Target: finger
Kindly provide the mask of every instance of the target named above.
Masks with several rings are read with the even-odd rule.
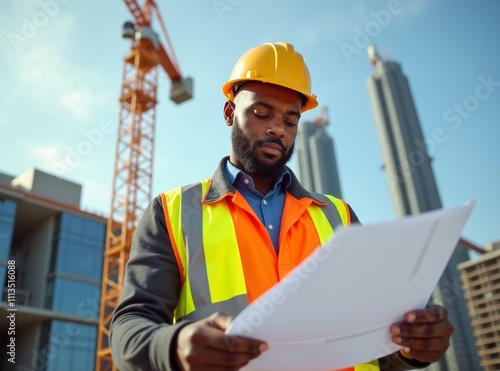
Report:
[[[394,341],[403,347],[403,351],[408,355],[413,358],[417,359],[424,362],[434,362],[440,359],[449,346],[449,342],[448,339],[439,338],[427,339],[414,339],[416,338],[404,339],[405,338]]]
[[[428,324],[416,325],[408,326],[400,325],[396,327],[398,329],[391,328],[391,333],[394,339],[398,337],[405,339],[420,339],[443,338],[449,338],[453,332],[453,328],[450,323],[440,325]]]
[[[250,353],[254,353],[259,352],[259,353],[268,349],[268,346],[266,342],[255,339],[236,337],[235,336],[225,335],[224,340],[228,349],[233,352]]]
[[[231,353],[235,353],[254,354],[259,353],[268,349],[268,347],[266,343],[262,341],[254,339],[237,337],[223,334],[223,335],[215,339],[212,343],[208,344],[210,348]]]
[[[408,356],[421,362],[427,362],[431,363],[439,361],[442,357],[443,353],[439,352],[425,351],[414,350],[409,348],[404,348],[404,350],[407,354]]]
[[[228,328],[232,321],[233,321],[234,317],[222,312],[216,312],[207,318],[207,319],[211,325],[224,331]]]
[[[255,354],[267,350],[268,346],[265,342],[259,340],[232,336],[223,334],[219,337],[217,333],[213,335],[217,337],[216,341],[210,343],[209,346],[215,349],[226,351],[233,353],[242,353]],[[217,312],[208,318],[211,324],[216,330],[217,332],[224,331],[228,328],[234,317],[233,317],[221,312]]]
[[[453,325],[446,319],[440,322],[434,323],[424,323],[406,324],[402,323],[393,325],[390,330],[392,335],[401,337],[406,338],[444,338],[448,339],[452,334],[454,330]]]
[[[428,305],[425,309],[419,310],[415,310],[408,312],[405,316],[405,320],[409,323],[434,323],[439,322],[447,318],[447,311],[445,307],[438,305]]]
[[[403,347],[403,351],[413,358],[426,362],[434,362],[440,359],[449,346],[449,337],[420,338],[412,337],[394,336],[392,340],[397,344]]]
[[[420,339],[412,338],[406,339],[402,338],[401,342],[398,344],[406,348],[409,348],[411,352],[415,351],[430,352],[441,352],[445,351],[448,347],[449,343],[447,339],[439,338],[434,338]]]
[[[231,351],[226,347],[218,347],[213,344],[218,344],[218,340],[226,336],[218,330],[206,326],[204,332],[196,332],[190,337],[191,341],[178,348],[177,352],[179,360],[186,369],[195,370],[201,370],[205,371],[205,366],[210,365],[219,369],[232,369],[236,370],[242,367],[252,359],[260,355],[260,352],[247,353],[235,351]]]
[[[424,323],[426,324],[404,325],[398,325],[398,331],[391,331],[393,335],[398,336],[402,338],[428,338],[441,337],[447,333],[449,333],[439,326],[434,325],[436,324],[432,324]]]

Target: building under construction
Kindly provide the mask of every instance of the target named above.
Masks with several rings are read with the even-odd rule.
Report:
[[[299,126],[296,141],[297,160],[299,167],[299,177],[302,184],[307,190],[320,193],[329,194],[342,199],[340,183],[333,138],[328,134],[326,129],[327,119],[301,122]]]

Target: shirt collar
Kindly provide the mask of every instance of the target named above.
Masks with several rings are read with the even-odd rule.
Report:
[[[203,202],[210,203],[216,202],[229,195],[234,195],[236,190],[234,186],[230,181],[227,174],[228,173],[226,164],[229,162],[229,156],[222,158],[216,170],[211,179],[210,186],[203,198]],[[323,205],[327,204],[322,200],[322,196],[313,192],[309,192],[303,188],[294,174],[288,167],[287,170],[290,174],[291,182],[287,189],[287,192],[296,199],[311,198],[316,204]]]
[[[248,178],[249,183],[244,185],[254,187],[253,179],[250,176],[240,169],[239,169],[228,160],[227,159],[225,170],[230,183],[235,186],[238,184],[243,184],[244,180]],[[276,189],[282,183],[284,187],[283,190],[288,189],[292,182],[292,177],[287,167],[285,166],[282,172],[276,180],[273,189]]]

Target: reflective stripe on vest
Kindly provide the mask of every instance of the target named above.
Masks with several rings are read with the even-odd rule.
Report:
[[[354,368],[355,371],[380,371],[379,363],[378,360],[373,360],[373,361],[365,363],[365,364],[356,365]]]
[[[236,314],[249,304],[246,295],[246,288],[236,236],[231,215],[228,211],[224,201],[207,206],[201,203],[202,197],[207,191],[210,181],[206,180],[200,183],[176,189],[165,194],[165,199],[174,240],[183,269],[183,277],[184,281],[175,315],[176,320],[185,319],[201,319],[219,310],[229,314]],[[218,250],[206,248],[204,242],[209,240],[211,246],[219,246]],[[223,264],[229,260],[234,264]]]
[[[378,360],[373,360],[373,361],[351,367],[340,369],[334,371],[380,371],[379,363]]]
[[[373,361],[366,363],[354,366],[352,369],[355,371],[379,371],[380,369],[378,360],[373,360]]]
[[[317,193],[313,193],[313,196],[328,205],[325,207],[321,207],[315,204],[311,204],[308,208],[307,211],[311,218],[315,226],[322,244],[323,244],[334,235],[333,229],[339,225],[345,226],[350,224],[350,219],[343,201],[332,196]]]

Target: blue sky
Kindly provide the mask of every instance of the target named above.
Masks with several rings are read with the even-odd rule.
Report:
[[[367,43],[375,44],[381,54],[401,63],[410,83],[430,154],[443,205],[453,206],[476,198],[477,204],[464,230],[464,237],[480,245],[500,239],[500,23],[500,3],[496,1],[407,0],[373,1],[207,0],[165,1],[157,0],[183,73],[195,79],[195,99],[177,106],[168,99],[170,84],[167,74],[161,73],[157,112],[153,194],[210,176],[222,156],[229,153],[230,129],[224,125],[221,114],[224,100],[220,90],[240,55],[248,49],[267,41],[288,41],[302,54],[309,66],[320,105],[328,105],[330,122],[329,133],[334,137],[343,194],[364,223],[394,219],[394,214],[385,177],[381,169],[382,157],[366,87],[366,79],[373,72],[366,53]],[[29,0],[4,2],[0,14],[0,87],[0,171],[16,176],[33,166],[51,173],[74,151],[81,149],[87,133],[106,127],[99,138],[62,176],[83,185],[82,207],[88,210],[107,214],[109,209],[118,113],[116,107],[121,81],[123,58],[129,50],[129,41],[120,38],[123,21],[131,19],[123,1]],[[320,108],[303,114],[304,119],[312,119],[320,114]],[[445,133],[438,142],[432,138],[436,128]],[[297,169],[294,158],[290,167]]]

